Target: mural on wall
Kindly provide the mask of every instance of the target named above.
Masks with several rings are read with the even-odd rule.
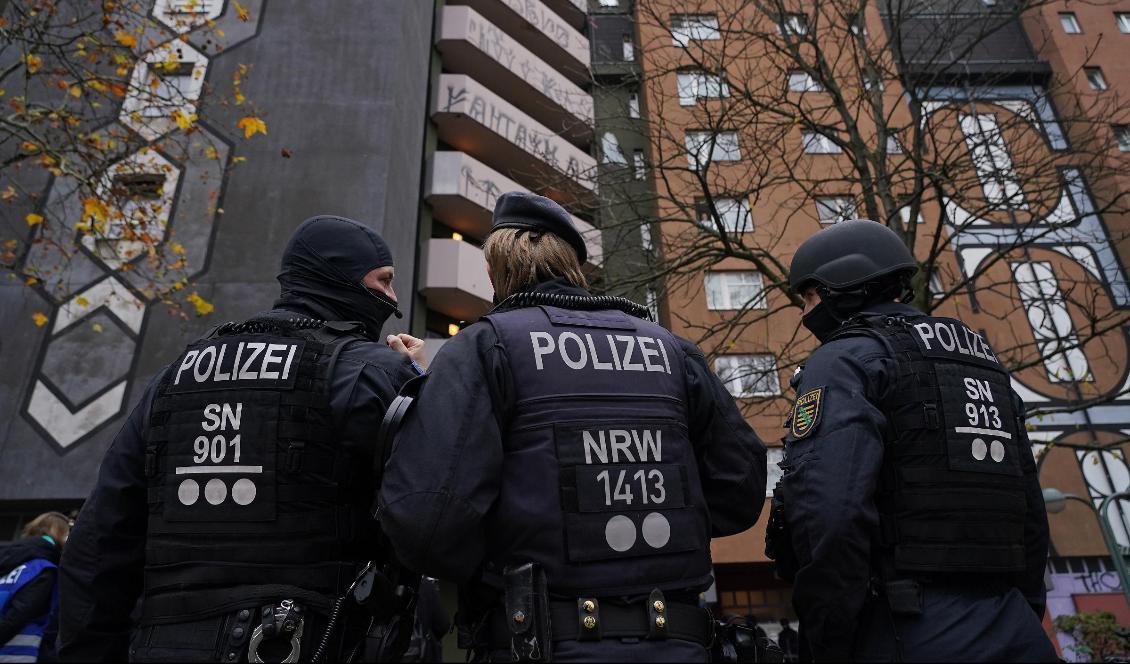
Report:
[[[122,413],[133,376],[137,353],[151,308],[169,292],[205,270],[232,146],[230,141],[204,118],[196,118],[211,62],[258,32],[258,23],[246,21],[246,11],[261,17],[262,0],[245,2],[240,16],[222,0],[156,0],[150,14],[157,22],[148,28],[145,43],[155,44],[134,62],[130,90],[115,121],[144,140],[143,147],[114,164],[102,177],[101,188],[124,188],[130,201],[114,212],[102,233],[85,236],[79,253],[64,259],[49,250],[52,241],[65,242],[86,217],[76,180],[63,176],[53,179],[45,196],[44,214],[62,223],[49,225],[55,237],[45,237],[24,260],[56,276],[35,286],[51,306],[46,334],[21,414],[47,440],[64,453]],[[157,236],[168,263],[183,266],[179,272],[154,275],[143,268],[145,245],[131,238],[129,224],[144,217],[148,234]],[[182,140],[165,140],[191,118],[192,133]]]

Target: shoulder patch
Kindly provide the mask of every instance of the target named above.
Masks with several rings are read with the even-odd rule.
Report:
[[[790,431],[794,439],[804,438],[814,430],[822,413],[822,399],[825,387],[820,387],[809,391],[797,398],[790,419]]]

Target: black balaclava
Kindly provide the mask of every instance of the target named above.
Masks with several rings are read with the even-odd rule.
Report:
[[[290,310],[328,320],[363,322],[367,337],[378,340],[381,328],[390,315],[402,316],[393,300],[384,294],[364,286],[361,279],[374,269],[393,265],[392,255],[386,243],[375,231],[349,219],[333,216],[317,216],[306,220],[294,232],[283,254],[278,280],[281,286],[281,294],[274,307]]]
[[[835,331],[839,328],[843,321],[837,317],[832,308],[826,302],[822,301],[807,314],[802,317],[802,324],[822,343],[827,342]]]

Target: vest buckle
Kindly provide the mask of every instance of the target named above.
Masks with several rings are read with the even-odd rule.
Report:
[[[285,472],[291,474],[299,472],[302,466],[302,457],[306,443],[299,441],[292,441],[287,448],[285,460]]]
[[[923,406],[925,421],[927,428],[934,429],[938,428],[939,424],[939,420],[937,404],[933,402],[925,402]]]

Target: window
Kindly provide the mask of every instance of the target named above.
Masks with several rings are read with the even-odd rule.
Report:
[[[774,356],[767,354],[745,354],[743,355],[722,355],[715,359],[715,371],[729,393],[737,398],[779,395],[780,391]]]
[[[145,101],[141,114],[145,117],[165,117],[186,103],[189,97],[195,63],[181,59],[179,49],[175,60],[154,62],[148,62],[146,66],[151,78],[148,88],[141,94]]]
[[[899,209],[899,214],[903,224],[907,226],[910,222],[910,216],[911,210],[910,206],[905,206]],[[920,208],[917,218],[917,223],[919,224],[926,223]]]
[[[1066,34],[1081,34],[1082,32],[1081,27],[1074,13],[1070,12],[1059,13],[1060,22]]]
[[[832,139],[825,135],[817,132],[804,131],[802,134],[802,141],[804,152],[811,154],[837,154],[843,151]]]
[[[752,231],[752,213],[747,199],[714,197],[713,200],[718,219],[721,223],[723,231],[729,234],[748,232]],[[708,203],[701,199],[696,201],[695,206],[697,221],[704,228],[713,233],[718,233],[718,225]]]
[[[818,220],[823,224],[832,224],[851,219],[856,216],[856,207],[852,198],[843,196],[816,197],[816,205]]]
[[[211,0],[168,0],[168,12],[175,14],[189,14],[204,13],[208,11]]]
[[[711,162],[724,161],[736,161],[740,159],[740,148],[737,133],[733,131],[724,131],[716,133],[709,131],[686,131],[685,141],[689,165],[694,169]]]
[[[622,56],[624,61],[634,61],[634,45],[630,34],[624,34],[623,37]]]
[[[886,154],[902,154],[904,151],[896,135],[888,135],[886,139],[885,150]]]
[[[866,36],[868,33],[866,27],[865,17],[861,14],[856,14],[850,18],[850,22],[849,23],[851,32],[855,35],[860,36]]]
[[[673,14],[671,18],[671,32],[674,45],[686,48],[691,41],[702,41],[717,40],[721,38],[719,28],[719,24],[717,16],[713,14]]]
[[[646,165],[643,149],[637,149],[633,151],[633,157],[634,179],[641,181],[646,178]]]
[[[1119,150],[1125,152],[1130,152],[1130,126],[1126,125],[1114,125],[1113,130]]]
[[[653,288],[649,287],[646,290],[645,297],[646,305],[652,320],[658,322],[659,318],[659,302],[657,293]]]
[[[883,91],[884,87],[882,80],[878,75],[872,74],[865,74],[863,80],[864,89],[868,91]]]
[[[988,7],[993,7],[997,5],[997,0],[982,0],[983,4]]]
[[[677,88],[681,106],[693,106],[701,99],[720,98],[729,97],[729,87],[721,75],[709,73],[702,71],[677,72]]]
[[[628,109],[629,117],[635,119],[640,119],[640,111],[639,92],[630,92],[628,99]]]
[[[619,0],[599,0],[599,6],[604,7],[619,7]]]
[[[1130,34],[1130,12],[1116,12],[1115,14],[1116,22],[1120,32]]]
[[[620,148],[617,137],[612,132],[606,132],[602,134],[601,143],[601,151],[603,155],[603,163],[623,166],[627,166],[627,161]]]
[[[761,309],[766,309],[766,303],[762,277],[757,271],[711,271],[706,273],[705,282],[708,310],[739,310],[747,307]]]
[[[1108,85],[1102,72],[1101,68],[1095,67],[1085,67],[1084,71],[1089,84],[1092,89],[1101,91],[1108,89]]]
[[[821,84],[813,78],[808,73],[801,71],[791,71],[788,75],[788,90],[794,92],[819,92],[824,90]]]
[[[1018,183],[1009,152],[995,115],[988,114],[963,114],[958,118],[987,201],[994,206],[1008,206],[1018,209],[1027,209],[1027,204],[1024,199],[1023,191]]]
[[[654,245],[651,230],[650,223],[644,222],[640,224],[641,241],[641,245],[644,250],[649,251],[654,251]]]
[[[808,27],[806,15],[800,14],[786,14],[781,20],[778,26],[779,33],[792,36],[803,35],[807,34]]]

